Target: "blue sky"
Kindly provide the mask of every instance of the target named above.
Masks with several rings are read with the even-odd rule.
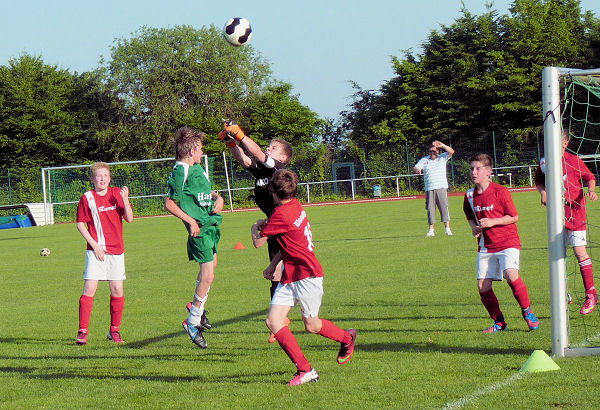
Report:
[[[430,30],[452,23],[460,14],[462,4],[474,14],[482,14],[486,0],[298,0],[210,1],[194,0],[104,0],[100,1],[80,0],[23,0],[4,2],[0,18],[0,65],[6,65],[11,58],[17,58],[24,52],[41,56],[46,63],[79,72],[87,71],[97,67],[101,56],[110,59],[110,48],[116,38],[129,38],[140,26],[169,27],[186,24],[198,27],[212,24],[221,27],[228,18],[238,16],[250,19],[254,30],[252,45],[271,63],[275,78],[292,83],[301,102],[323,117],[335,118],[351,101],[352,89],[348,81],[354,81],[364,89],[376,89],[393,75],[389,56],[403,56],[403,50],[411,49],[418,53]],[[582,0],[582,8],[600,14],[600,0]],[[512,2],[496,0],[493,7],[503,14]]]

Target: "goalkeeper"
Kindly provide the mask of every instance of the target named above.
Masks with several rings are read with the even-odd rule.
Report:
[[[271,179],[276,170],[286,168],[293,156],[291,144],[280,138],[273,138],[263,153],[260,146],[244,133],[235,121],[226,120],[224,124],[224,130],[219,133],[219,138],[224,141],[235,159],[255,177],[254,197],[257,205],[264,214],[269,218],[278,204],[272,189]],[[267,242],[270,262],[274,259],[281,249],[275,237],[271,237]],[[272,298],[279,281],[271,280],[270,294]],[[270,334],[269,343],[275,343],[274,333]],[[290,324],[288,319],[285,324]]]

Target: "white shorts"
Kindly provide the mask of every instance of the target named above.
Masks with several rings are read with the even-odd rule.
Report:
[[[311,277],[302,280],[286,284],[279,283],[272,298],[271,305],[289,306],[292,307],[299,303],[304,317],[317,317],[320,309],[323,293],[323,277]]]
[[[565,228],[565,240],[566,244],[573,247],[578,246],[587,246],[587,241],[586,232],[585,230],[581,231],[572,231]]]
[[[125,280],[126,278],[125,272],[124,253],[119,255],[105,254],[104,257],[104,262],[97,259],[93,250],[86,250],[86,264],[83,279],[86,280],[113,281],[111,280]]]
[[[478,252],[477,261],[477,279],[491,279],[497,281],[503,280],[503,272],[508,269],[514,269],[519,270],[520,266],[519,262],[520,256],[520,249],[509,248],[498,252],[491,253],[485,252]]]

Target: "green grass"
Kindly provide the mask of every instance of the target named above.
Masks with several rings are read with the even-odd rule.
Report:
[[[529,332],[506,282],[494,285],[509,326],[506,332],[486,336],[480,331],[492,323],[478,297],[474,272],[476,245],[462,213],[462,197],[449,198],[454,237],[446,237],[439,222],[435,238],[424,238],[427,229],[424,201],[414,200],[331,206],[307,207],[319,258],[325,270],[325,294],[320,315],[343,327],[355,327],[359,330],[356,354],[349,364],[340,367],[336,362],[338,345],[329,340],[303,331],[299,308],[292,310],[292,329],[309,360],[322,376],[318,383],[291,388],[284,385],[296,370],[277,344],[269,345],[264,319],[268,308],[268,282],[261,278],[267,259],[266,249],[252,249],[249,232],[251,223],[262,215],[257,212],[225,214],[216,276],[207,305],[214,328],[206,333],[209,348],[205,351],[194,347],[180,325],[195,284],[197,265],[186,260],[185,229],[175,217],[137,219],[125,228],[127,279],[125,286],[126,304],[121,332],[127,344],[119,347],[106,340],[109,318],[107,285],[98,287],[87,346],[75,346],[78,300],[81,293],[85,243],[73,224],[0,231],[0,318],[0,408],[360,408],[440,408],[466,397],[466,408],[597,408],[600,357],[556,359],[560,371],[531,373],[512,379],[536,348],[551,352],[551,334],[545,210],[540,208],[537,193],[513,193],[520,216],[519,227],[523,244],[521,267],[541,329]],[[580,345],[600,333],[599,312],[595,312],[584,322],[577,312],[582,294],[574,292],[576,303],[570,306],[571,343]],[[41,247],[49,247],[53,253],[47,259],[37,255]],[[232,250],[238,240],[245,244],[247,250]],[[582,280],[575,275],[571,283],[580,290]]]

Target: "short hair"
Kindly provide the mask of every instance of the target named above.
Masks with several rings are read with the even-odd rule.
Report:
[[[90,178],[92,178],[93,179],[96,173],[99,169],[105,169],[109,171],[109,176],[110,174],[110,167],[107,163],[103,162],[96,162],[91,166],[90,171]]]
[[[469,163],[477,161],[477,162],[481,162],[484,166],[488,167],[493,168],[493,160],[489,154],[483,153],[479,153],[472,155],[469,159]]]
[[[207,135],[203,132],[199,131],[192,127],[188,126],[183,126],[177,130],[174,137],[175,143],[174,145],[175,151],[176,160],[180,160],[188,156],[191,150],[199,144],[203,144],[204,139]]]
[[[286,165],[290,163],[292,159],[293,155],[293,152],[291,144],[281,138],[273,138],[270,142],[270,144],[274,142],[276,142],[280,144],[283,152],[286,156],[287,158],[285,162]]]
[[[298,182],[299,182],[298,177],[295,172],[285,169],[279,169],[272,175],[271,182],[273,190],[278,199],[282,200],[294,198],[297,196]]]

